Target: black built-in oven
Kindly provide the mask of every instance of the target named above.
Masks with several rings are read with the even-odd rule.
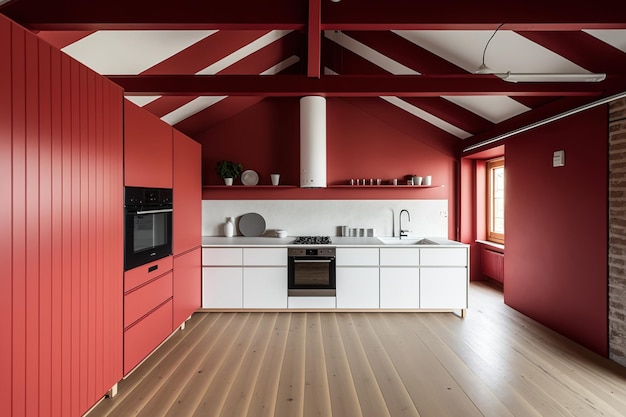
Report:
[[[172,189],[133,187],[125,187],[125,232],[124,269],[128,270],[172,254],[172,216],[173,210]]]
[[[336,266],[335,255],[336,251],[334,247],[301,247],[301,248],[288,248],[288,296],[335,296],[336,292]]]

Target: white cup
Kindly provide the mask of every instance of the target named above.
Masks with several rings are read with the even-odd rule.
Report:
[[[271,181],[273,186],[279,185],[280,174],[271,174]]]
[[[413,176],[413,185],[419,186],[422,185],[423,181],[423,177],[419,176]]]
[[[423,182],[422,185],[428,186],[432,185],[432,176],[426,176],[423,178]]]

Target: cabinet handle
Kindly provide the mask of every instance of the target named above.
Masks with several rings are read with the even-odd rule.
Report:
[[[148,272],[152,272],[158,269],[158,265],[153,265],[155,266],[152,266],[148,268]]]
[[[329,263],[333,261],[331,260],[296,260],[298,259],[294,260],[294,263]]]

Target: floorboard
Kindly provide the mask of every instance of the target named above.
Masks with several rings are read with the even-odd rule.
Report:
[[[626,368],[599,356],[503,304],[501,290],[482,283],[472,283],[470,290],[470,307],[465,318],[449,313],[423,313],[335,312],[313,313],[295,312],[195,313],[187,323],[185,330],[178,331],[120,384],[118,396],[102,400],[87,416],[214,417],[431,417],[454,416],[520,417],[561,416],[567,417],[624,416],[626,408]]]

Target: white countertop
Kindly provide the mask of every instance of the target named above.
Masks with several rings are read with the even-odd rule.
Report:
[[[202,241],[202,246],[207,247],[225,246],[248,247],[283,247],[292,246],[295,236],[291,236],[284,238],[271,237],[267,236],[255,237],[233,236],[235,237],[203,236]],[[415,246],[424,247],[461,246],[468,246],[465,244],[440,237],[428,237],[426,238],[438,244],[434,245],[423,245],[385,244],[375,237],[340,237],[332,236],[332,246],[353,247],[373,246],[380,247],[408,247]],[[312,246],[321,246],[319,245],[309,245]],[[298,246],[306,246],[304,245],[295,245]]]

